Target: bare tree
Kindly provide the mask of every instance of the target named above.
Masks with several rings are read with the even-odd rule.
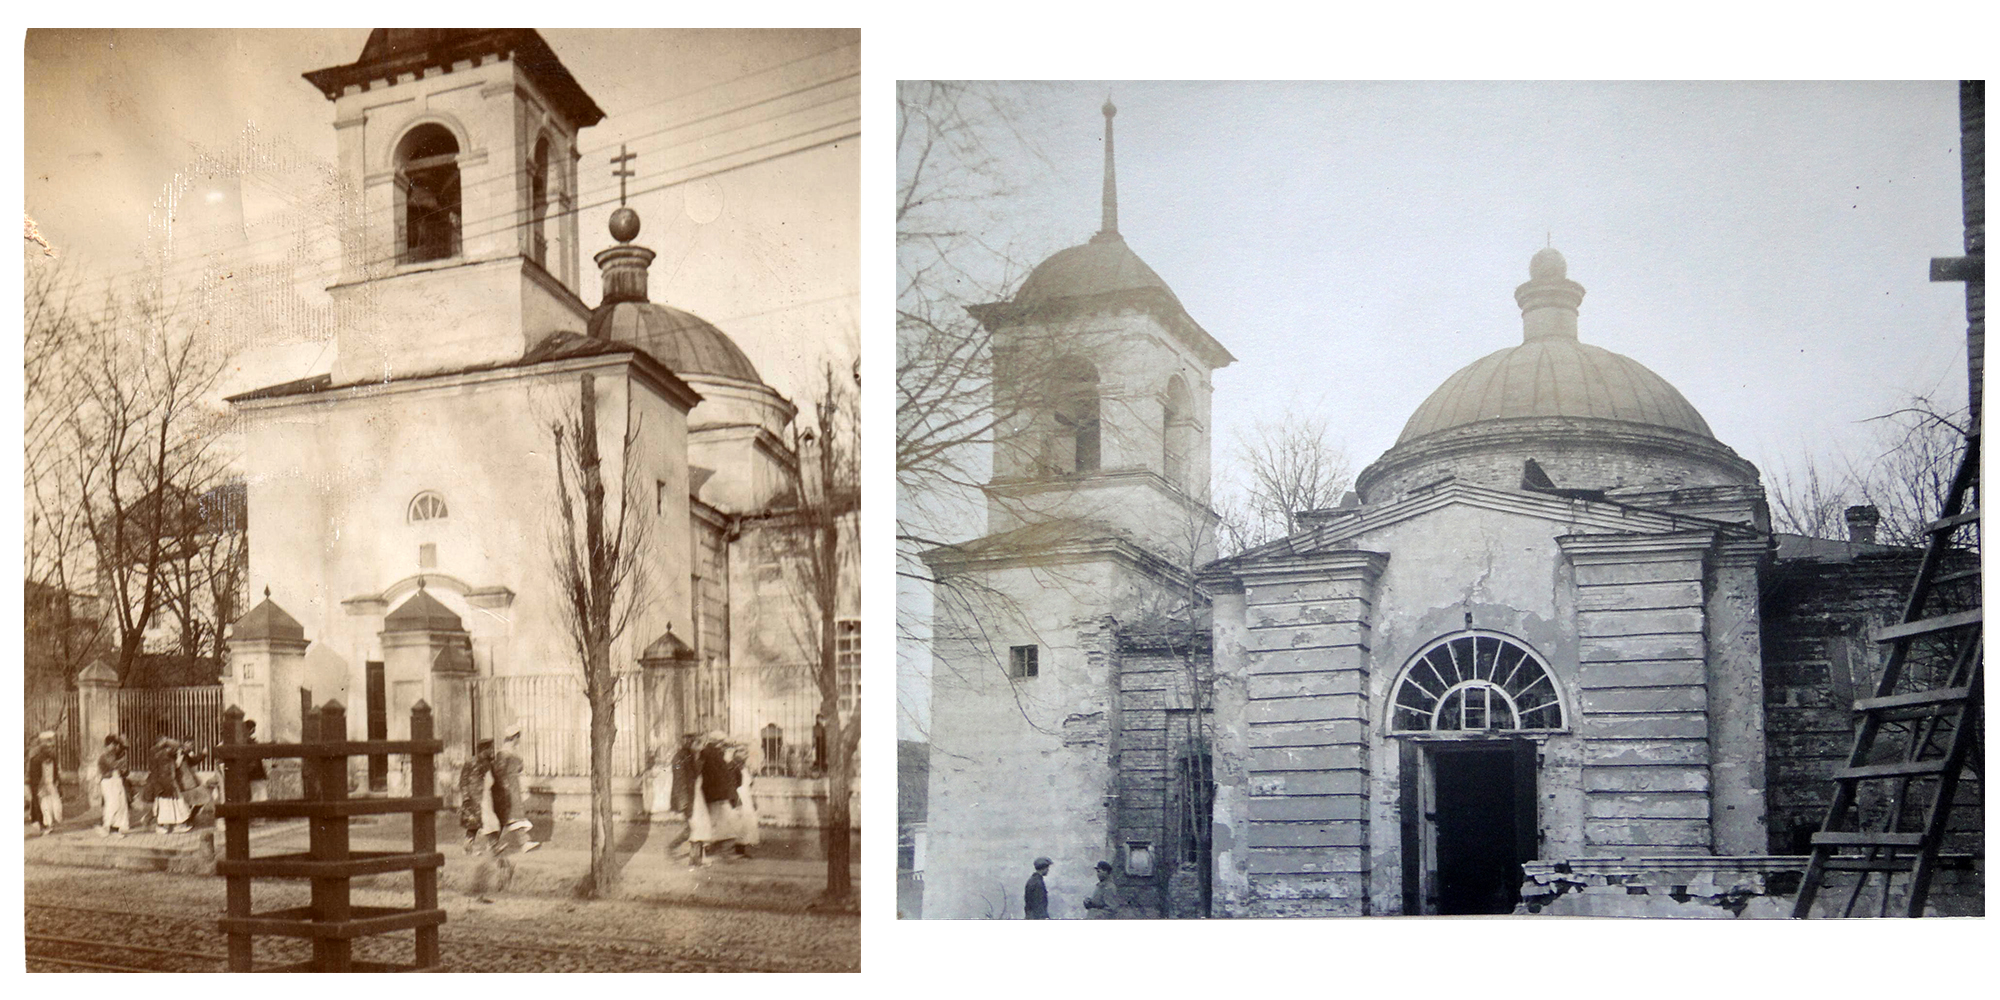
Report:
[[[1239,551],[1294,534],[1300,529],[1299,513],[1337,506],[1352,483],[1352,466],[1344,451],[1335,443],[1325,420],[1295,411],[1274,422],[1260,421],[1236,442],[1231,495],[1224,503],[1224,540],[1231,551]]]
[[[820,398],[813,403],[813,425],[795,431],[795,446],[801,460],[800,485],[790,504],[754,518],[772,529],[792,569],[787,575],[799,614],[796,638],[819,698],[819,715],[827,727],[826,793],[820,816],[827,878],[820,902],[830,907],[843,908],[852,901],[851,805],[861,733],[857,664],[842,669],[839,628],[844,610],[859,610],[851,587],[858,579],[860,486],[859,461],[858,366],[852,375],[853,389],[829,361],[823,366]]]
[[[170,307],[155,293],[110,294],[101,309],[85,312],[45,306],[31,340],[39,340],[28,402],[30,427],[28,488],[39,541],[31,558],[63,590],[89,578],[108,616],[120,677],[129,677],[141,656],[146,629],[164,612],[172,586],[172,562],[182,553],[173,540],[178,499],[205,488],[217,471],[213,450],[222,417],[212,397],[223,366],[220,358],[181,311]]]
[[[1873,505],[1880,516],[1876,539],[1882,544],[1915,547],[1927,544],[1923,527],[1938,516],[1963,453],[1969,428],[1966,409],[1942,409],[1926,397],[1913,397],[1906,406],[1868,420],[1875,428],[1874,439],[1862,457],[1841,453],[1826,461],[1810,457],[1780,466],[1769,478],[1767,496],[1775,531],[1816,538],[1839,539],[1847,536],[1845,510],[1852,505]]]
[[[621,483],[616,501],[608,506],[598,439],[599,428],[594,377],[587,372],[580,377],[577,413],[552,423],[557,477],[557,519],[551,550],[562,621],[582,664],[586,700],[589,708],[590,828],[590,870],[584,891],[600,898],[613,890],[619,875],[613,850],[611,780],[616,694],[611,648],[628,626],[647,589],[648,520],[640,514],[643,505],[627,483]],[[624,429],[620,456],[634,454],[640,429],[636,420]]]

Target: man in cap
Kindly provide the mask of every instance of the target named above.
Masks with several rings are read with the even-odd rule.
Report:
[[[1116,884],[1112,878],[1113,866],[1107,861],[1099,861],[1096,866],[1098,883],[1091,895],[1085,902],[1086,919],[1116,919],[1121,905]]]
[[[1027,881],[1024,894],[1024,906],[1026,919],[1049,919],[1048,894],[1045,882],[1045,875],[1051,866],[1051,858],[1039,857],[1033,861],[1034,872]]]
[[[39,828],[40,834],[45,835],[63,820],[63,806],[60,788],[60,765],[55,733],[51,730],[44,730],[37,734],[35,744],[26,761],[26,780],[33,818]]]

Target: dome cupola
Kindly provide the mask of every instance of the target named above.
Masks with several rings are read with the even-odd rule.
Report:
[[[1476,360],[1445,380],[1412,414],[1393,448],[1358,477],[1357,489],[1365,500],[1385,499],[1448,476],[1508,487],[1518,486],[1524,460],[1532,458],[1549,471],[1559,486],[1592,489],[1649,486],[1733,485],[1757,482],[1756,469],[1714,438],[1705,420],[1674,386],[1635,360],[1579,340],[1578,315],[1585,288],[1568,277],[1564,256],[1550,246],[1531,258],[1529,279],[1514,291],[1524,324],[1522,342]]]

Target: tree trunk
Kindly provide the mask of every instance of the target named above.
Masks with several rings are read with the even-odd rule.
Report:
[[[601,645],[592,650],[593,664],[589,665],[588,687],[590,708],[590,892],[595,897],[602,898],[610,895],[616,887],[618,872],[613,846],[613,809],[611,787],[612,757],[615,739],[615,687],[609,675],[608,646]]]

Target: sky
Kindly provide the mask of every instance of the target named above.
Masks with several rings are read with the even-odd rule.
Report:
[[[1120,228],[1130,247],[1168,283],[1192,316],[1239,359],[1215,376],[1214,456],[1222,467],[1240,432],[1298,410],[1324,417],[1358,469],[1390,447],[1410,414],[1451,372],[1521,339],[1520,313],[1512,297],[1535,250],[1553,244],[1584,288],[1580,339],[1636,359],[1680,389],[1721,439],[1766,472],[1809,453],[1862,452],[1872,443],[1865,421],[1922,394],[1961,405],[1965,398],[1963,285],[1928,282],[1928,259],[1963,253],[1955,83],[1274,83],[1125,83],[1019,84],[1020,130],[1049,163],[1006,211],[1004,240],[1029,265],[1098,229],[1104,97],[1115,99]]]
[[[1389,448],[1416,407],[1455,370],[1522,339],[1514,295],[1536,250],[1554,245],[1583,288],[1580,340],[1634,358],[1680,389],[1720,439],[1766,473],[1878,455],[1877,417],[1924,395],[1950,409],[1966,401],[1964,286],[1928,281],[1928,260],[1962,253],[1956,83],[1434,83],[1028,82],[1003,85],[1022,143],[1010,158],[1014,193],[963,218],[997,252],[986,268],[995,282],[1015,281],[1053,252],[1088,239],[1100,226],[1103,101],[1114,100],[1120,233],[1237,361],[1215,374],[1211,447],[1217,478],[1229,476],[1242,438],[1293,413],[1323,420],[1357,472]],[[904,649],[902,736],[919,739],[927,712],[926,655]],[[977,513],[958,524],[960,539],[984,533]]]
[[[854,31],[608,31],[555,29],[543,36],[608,117],[580,134],[581,298],[598,299],[598,272],[589,255],[613,243],[605,228],[618,191],[609,159],[625,143],[636,155],[630,201],[645,223],[638,242],[655,250],[651,297],[702,315],[732,336],[779,392],[800,399],[825,354],[845,363],[859,348],[859,33]],[[289,262],[301,299],[321,299],[339,249],[324,183],[336,155],[332,105],[300,73],[354,61],[369,29],[343,30],[39,31],[26,36],[25,168],[26,211],[50,246],[87,275],[91,290],[161,271],[180,278],[197,271],[189,255],[219,249],[236,259]],[[225,393],[313,374],[332,364],[325,333],[307,328],[261,330],[248,338]]]

